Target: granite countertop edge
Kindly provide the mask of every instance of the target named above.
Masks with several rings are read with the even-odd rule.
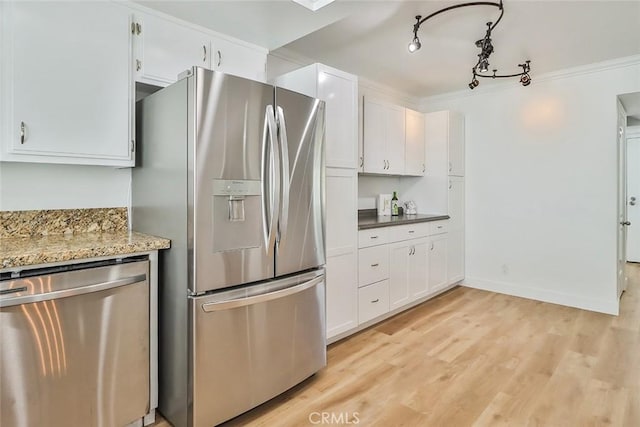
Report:
[[[45,264],[102,257],[116,256],[170,248],[171,240],[133,231],[121,231],[119,232],[92,232],[43,236],[25,237],[10,237],[0,239],[0,270],[35,266],[41,264]]]
[[[379,216],[366,216],[358,218],[358,230],[362,230],[376,228],[395,226],[401,225],[426,222],[450,219],[449,215],[443,214],[417,214],[415,215],[405,215],[397,217],[387,216],[377,217]]]

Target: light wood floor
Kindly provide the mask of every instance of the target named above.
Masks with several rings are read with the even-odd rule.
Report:
[[[621,314],[617,317],[466,288],[457,288],[435,299],[331,346],[328,351],[328,366],[318,374],[281,396],[225,424],[229,426],[292,426],[319,425],[323,412],[333,415],[333,425],[355,425],[356,418],[362,426],[619,426],[640,426],[640,267],[630,267],[630,284],[621,301]]]

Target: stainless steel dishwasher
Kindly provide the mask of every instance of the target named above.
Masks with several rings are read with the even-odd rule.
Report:
[[[0,409],[0,425],[8,427],[73,427],[77,426],[122,427],[145,416],[149,409],[149,260],[134,258],[23,271],[18,278],[5,273],[0,279]]]

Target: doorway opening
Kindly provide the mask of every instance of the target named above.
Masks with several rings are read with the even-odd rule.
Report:
[[[629,271],[628,267],[629,263],[640,263],[640,92],[618,95],[617,145],[618,149],[618,266],[617,288],[619,297],[626,288],[628,283]]]

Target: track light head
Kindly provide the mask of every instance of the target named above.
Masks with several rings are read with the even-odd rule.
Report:
[[[474,77],[470,83],[469,84],[469,88],[473,90],[473,89],[479,85],[479,81]]]
[[[408,49],[410,53],[414,53],[415,52],[421,48],[421,43],[419,39],[416,34],[413,40],[409,43],[408,48]]]
[[[479,72],[484,73],[485,73],[489,70],[488,69],[489,64],[487,59],[484,59],[480,61],[478,68]]]
[[[530,85],[531,81],[531,79],[528,73],[525,73],[521,75],[520,82],[522,85],[526,87],[526,86]]]

